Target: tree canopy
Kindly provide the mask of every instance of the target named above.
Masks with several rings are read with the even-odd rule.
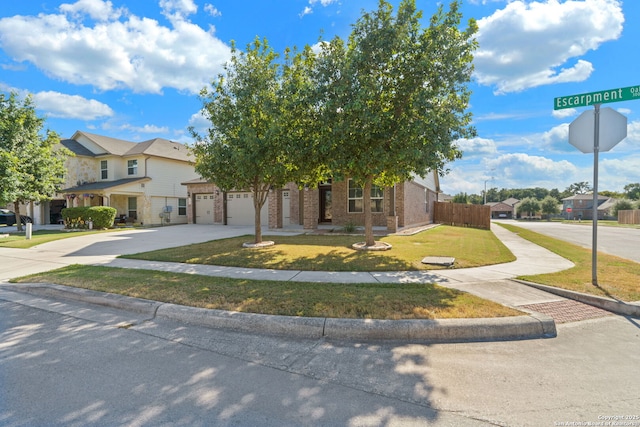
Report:
[[[256,39],[243,54],[232,45],[232,57],[223,74],[200,94],[204,113],[212,125],[204,137],[191,130],[195,139],[196,171],[226,191],[233,189],[250,189],[253,193],[256,212],[256,244],[261,241],[259,211],[267,199],[269,189],[292,181],[313,186],[328,178],[341,179],[351,178],[363,188],[366,245],[374,245],[371,215],[371,193],[374,185],[389,186],[435,170],[443,175],[446,163],[462,156],[454,140],[475,135],[467,109],[470,95],[467,85],[471,78],[473,53],[477,45],[473,37],[478,27],[472,19],[467,29],[459,29],[461,17],[459,0],[452,1],[448,12],[441,6],[424,29],[421,24],[422,13],[416,9],[415,0],[402,0],[395,15],[389,2],[380,0],[378,10],[365,14],[355,23],[347,44],[338,37],[321,45],[317,55],[308,47],[301,52],[287,50],[283,64],[278,62],[279,56],[263,41]]]
[[[255,243],[262,242],[260,212],[266,201],[270,189],[279,188],[288,182],[303,180],[302,176],[314,175],[310,162],[304,163],[304,153],[299,147],[306,147],[310,151],[315,140],[310,132],[301,132],[311,118],[311,110],[299,102],[308,90],[309,74],[303,70],[308,66],[311,55],[310,48],[301,53],[287,51],[284,64],[278,62],[279,55],[269,46],[267,40],[256,39],[242,52],[232,46],[232,58],[225,68],[226,74],[221,75],[199,94],[203,102],[203,114],[212,122],[207,135],[199,135],[192,127],[191,132],[197,142],[192,148],[196,158],[196,171],[203,177],[212,181],[224,191],[237,190],[250,190],[253,194],[255,213]]]
[[[316,105],[322,117],[317,124],[325,145],[329,169],[335,178],[350,178],[363,188],[366,246],[374,245],[371,211],[371,185],[388,186],[410,179],[414,174],[424,176],[430,170],[444,174],[446,163],[462,156],[454,141],[460,138],[473,136],[475,132],[471,125],[471,115],[467,110],[470,92],[466,86],[471,77],[473,52],[477,46],[473,36],[477,29],[475,21],[470,20],[467,30],[459,30],[461,17],[459,1],[452,1],[447,12],[441,5],[424,29],[421,24],[422,13],[416,9],[415,0],[402,0],[394,16],[392,6],[384,0],[380,0],[377,10],[364,13],[356,22],[347,43],[338,37],[321,45],[314,78],[318,95]]]
[[[29,95],[21,101],[13,91],[8,97],[0,92],[0,183],[0,205],[14,203],[15,218],[20,218],[20,204],[33,201],[41,201],[50,199],[64,182],[64,158],[72,153],[62,147],[58,146],[59,138],[55,132],[48,130],[43,133],[45,119],[37,116],[34,103]],[[18,219],[18,230],[22,230],[22,225]]]

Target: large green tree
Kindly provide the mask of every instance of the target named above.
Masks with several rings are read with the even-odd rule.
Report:
[[[640,200],[640,183],[631,183],[624,186],[624,188],[625,196],[632,200]]]
[[[364,13],[356,22],[347,43],[337,37],[321,46],[317,59],[315,79],[317,83],[318,97],[314,106],[323,115],[318,124],[325,145],[319,154],[325,156],[333,177],[339,179],[352,178],[362,189],[366,246],[374,246],[371,205],[372,186],[387,187],[411,178],[415,174],[423,176],[430,170],[445,174],[445,164],[462,156],[454,140],[475,135],[470,125],[471,117],[467,110],[470,94],[467,85],[471,77],[473,52],[477,46],[473,36],[477,28],[474,20],[470,20],[467,29],[461,29],[460,1],[452,1],[447,12],[441,5],[425,29],[421,24],[422,13],[416,9],[415,0],[402,0],[394,16],[392,4],[384,0],[380,0],[377,10]]]
[[[237,50],[233,44],[231,61],[225,66],[225,73],[213,81],[210,88],[204,88],[200,94],[203,104],[203,113],[212,123],[206,135],[199,135],[195,130],[190,129],[196,141],[192,149],[196,157],[196,171],[203,177],[213,182],[224,191],[237,190],[248,190],[252,192],[255,212],[255,243],[262,243],[260,211],[268,199],[269,191],[292,181],[315,180],[311,162],[304,163],[305,150],[312,150],[319,139],[314,137],[312,131],[302,132],[314,118],[313,110],[300,100],[312,93],[309,69],[313,58],[311,50],[307,48],[303,52],[287,51],[283,62],[279,63],[279,55],[269,46],[267,41],[257,38],[242,52]],[[299,165],[305,165],[304,171]]]
[[[547,215],[547,220],[550,220],[553,215],[558,214],[560,210],[559,203],[557,199],[551,196],[547,196],[540,202],[540,206],[542,213]]]
[[[72,153],[58,145],[59,137],[55,132],[49,130],[43,131],[45,119],[37,116],[34,103],[29,95],[21,101],[17,94],[13,92],[8,96],[0,92],[0,184],[0,205],[13,203],[18,225],[18,231],[22,231],[22,224],[20,220],[20,205],[32,201],[40,202],[50,199],[64,182],[64,159]]]
[[[530,197],[526,197],[528,198],[523,199],[518,206],[518,212],[522,218],[526,213],[529,218],[535,216],[541,209],[540,203],[537,199]]]
[[[592,191],[592,187],[590,186],[588,182],[577,182],[572,184],[568,187],[567,187],[566,191],[570,193],[571,195],[586,194]]]

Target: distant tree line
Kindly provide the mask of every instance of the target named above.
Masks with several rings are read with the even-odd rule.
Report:
[[[577,182],[569,186],[562,192],[557,189],[549,190],[541,187],[518,189],[503,189],[491,188],[486,191],[486,203],[497,202],[502,202],[510,198],[519,199],[519,212],[531,216],[539,212],[549,216],[559,213],[558,207],[562,199],[580,194],[588,194],[592,192],[592,187],[586,182]],[[604,191],[599,191],[598,194],[618,200],[611,212],[616,217],[619,210],[640,209],[640,183],[631,183],[624,186],[624,192]],[[455,195],[452,200],[454,203],[479,204],[484,204],[484,194],[469,194],[462,192]]]
[[[516,189],[505,189],[491,188],[486,190],[486,202],[501,202],[510,198],[514,198],[522,201],[527,198],[530,198],[541,201],[549,196],[555,199],[559,202],[563,199],[569,197],[579,194],[588,194],[592,192],[592,187],[586,182],[580,182],[569,185],[563,192],[556,189],[548,189],[540,187]],[[640,201],[640,183],[631,183],[624,186],[624,192],[606,191],[599,191],[599,195],[623,200],[624,199],[631,201]],[[457,203],[476,204],[484,204],[484,191],[479,194],[469,194],[462,192],[453,196],[453,202]]]

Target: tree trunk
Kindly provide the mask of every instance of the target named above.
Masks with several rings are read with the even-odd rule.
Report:
[[[254,217],[255,225],[255,234],[254,243],[258,244],[262,242],[261,220],[261,216],[260,214],[261,210],[261,206],[260,205],[259,207],[257,203],[255,203],[255,199],[254,197],[255,219]]]
[[[14,211],[16,218],[17,229],[18,233],[23,231],[22,221],[21,223],[20,205],[19,201],[15,201],[14,204]]]
[[[363,192],[363,202],[364,218],[365,238],[365,242],[366,246],[375,246],[375,241],[373,231],[373,226],[371,204],[371,199],[372,177],[367,177],[364,185]]]
[[[254,243],[262,243],[261,216],[261,210],[267,200],[270,186],[265,184],[255,182],[253,191],[254,213],[255,236]]]

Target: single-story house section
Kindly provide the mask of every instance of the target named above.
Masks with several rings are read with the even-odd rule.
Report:
[[[261,214],[262,224],[271,229],[301,226],[305,229],[316,229],[320,225],[344,226],[350,224],[360,226],[364,224],[362,188],[356,185],[352,179],[344,181],[329,180],[320,184],[317,188],[300,188],[292,182],[283,188],[271,190]],[[428,224],[433,222],[433,207],[439,192],[439,182],[437,173],[431,172],[423,179],[418,177],[391,187],[383,188],[373,187],[372,194],[373,226],[383,227],[392,232],[400,228]],[[188,200],[187,219],[189,223],[241,225],[252,225],[254,221],[254,210],[251,192],[239,190],[227,192],[223,192],[214,184],[201,178],[181,182],[187,188]]]
[[[64,187],[51,201],[42,203],[33,209],[37,224],[59,223],[63,219],[60,212],[64,207],[81,206],[110,206],[117,209],[117,219],[125,223],[138,223],[144,225],[153,225],[187,223],[187,192],[180,182],[198,177],[194,167],[194,159],[186,147],[182,144],[159,138],[137,143],[84,132],[78,131],[69,139],[63,140],[59,143],[76,155],[65,160],[66,174]]]
[[[514,206],[503,202],[490,202],[486,204],[489,205],[491,210],[491,219],[512,219],[514,212]]]

